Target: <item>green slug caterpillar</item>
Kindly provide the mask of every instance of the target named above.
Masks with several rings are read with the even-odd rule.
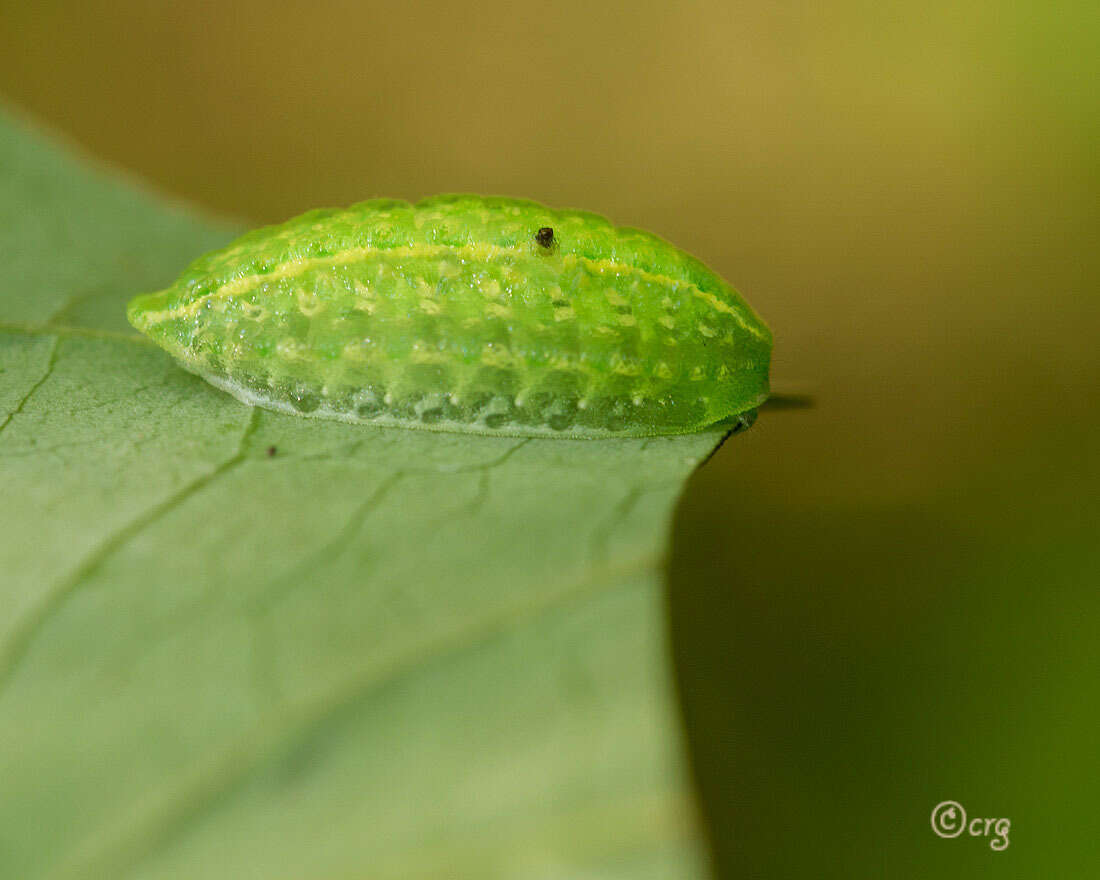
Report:
[[[736,291],[702,263],[649,232],[615,227],[601,216],[502,197],[447,195],[421,201],[371,200],[343,209],[313,210],[279,225],[253,230],[224,248],[198,258],[170,288],[131,300],[128,320],[189,369],[248,404],[309,416],[383,425],[523,436],[607,437],[689,433],[752,411],[767,398],[771,332]]]

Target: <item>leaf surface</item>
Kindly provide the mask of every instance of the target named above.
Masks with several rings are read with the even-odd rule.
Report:
[[[720,434],[590,442],[458,436],[312,421],[248,408],[192,376],[126,328],[123,306],[132,294],[166,285],[194,255],[231,239],[236,229],[201,219],[79,161],[9,118],[0,124],[0,377],[0,876],[25,878],[698,877],[706,873],[668,670],[661,570],[672,506],[686,477],[719,441]]]

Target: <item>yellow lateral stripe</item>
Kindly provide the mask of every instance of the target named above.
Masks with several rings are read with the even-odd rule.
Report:
[[[568,254],[566,259],[571,257],[582,261],[589,267],[598,271],[625,272],[651,282],[689,288],[694,296],[702,300],[716,310],[727,313],[735,318],[742,328],[758,338],[763,338],[760,332],[746,324],[737,310],[711,293],[703,290],[692,282],[653,272],[638,267],[609,260],[597,260]]]
[[[283,280],[301,275],[311,269],[329,265],[333,266],[353,260],[381,254],[410,258],[430,256],[448,256],[470,253],[476,248],[487,257],[486,248],[492,248],[494,256],[519,251],[484,245],[456,247],[444,245],[418,245],[389,248],[361,247],[350,248],[332,255],[301,260],[290,260],[278,268],[266,273],[257,273],[237,278],[177,309],[146,313],[147,320],[157,321],[188,316],[195,313],[209,301],[214,301],[249,292],[260,283]]]
[[[493,257],[523,255],[526,249],[521,246],[509,248],[488,244],[478,244],[461,246],[421,244],[391,248],[363,246],[348,249],[328,256],[289,261],[278,268],[266,273],[256,273],[235,279],[179,308],[145,313],[143,321],[154,323],[193,315],[208,302],[248,292],[260,283],[296,277],[314,268],[339,265],[353,260],[382,255],[398,258],[411,258],[441,256],[454,256],[458,258],[483,259]],[[581,262],[594,271],[627,274],[658,284],[690,288],[692,294],[717,310],[733,316],[743,328],[759,338],[762,334],[745,323],[738,311],[711,293],[704,291],[692,282],[653,272],[635,266],[606,259],[596,259],[570,254],[563,259]]]

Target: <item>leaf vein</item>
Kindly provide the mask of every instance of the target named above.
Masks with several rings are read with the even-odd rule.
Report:
[[[84,560],[67,576],[56,583],[13,629],[4,645],[0,647],[0,696],[5,691],[29,651],[32,644],[54,614],[58,612],[89,578],[112,556],[119,552],[139,534],[217,479],[243,462],[246,456],[247,444],[258,425],[259,410],[254,408],[240,440],[236,453],[208,472],[192,480],[166,499],[150,507],[118,530],[85,556]]]
[[[6,417],[0,425],[0,434],[4,431],[14,418],[21,413],[28,402],[53,373],[57,362],[60,343],[59,337],[55,336],[45,372],[30,388],[17,405]]]
[[[149,347],[156,347],[152,340],[138,334],[125,332],[58,324],[14,322],[0,321],[0,332],[9,334],[30,336],[47,335],[78,337],[126,342]]]

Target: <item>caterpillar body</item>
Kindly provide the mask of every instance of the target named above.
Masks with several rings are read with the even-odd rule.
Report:
[[[597,215],[508,198],[450,194],[418,202],[371,200],[343,209],[313,210],[279,225],[253,230],[224,248],[202,256],[169,288],[131,300],[128,320],[191,370],[246,403],[308,416],[383,425],[523,436],[604,437],[688,433],[751,411],[766,399],[772,338],[768,328],[733,288],[696,259],[649,232],[615,226]]]

